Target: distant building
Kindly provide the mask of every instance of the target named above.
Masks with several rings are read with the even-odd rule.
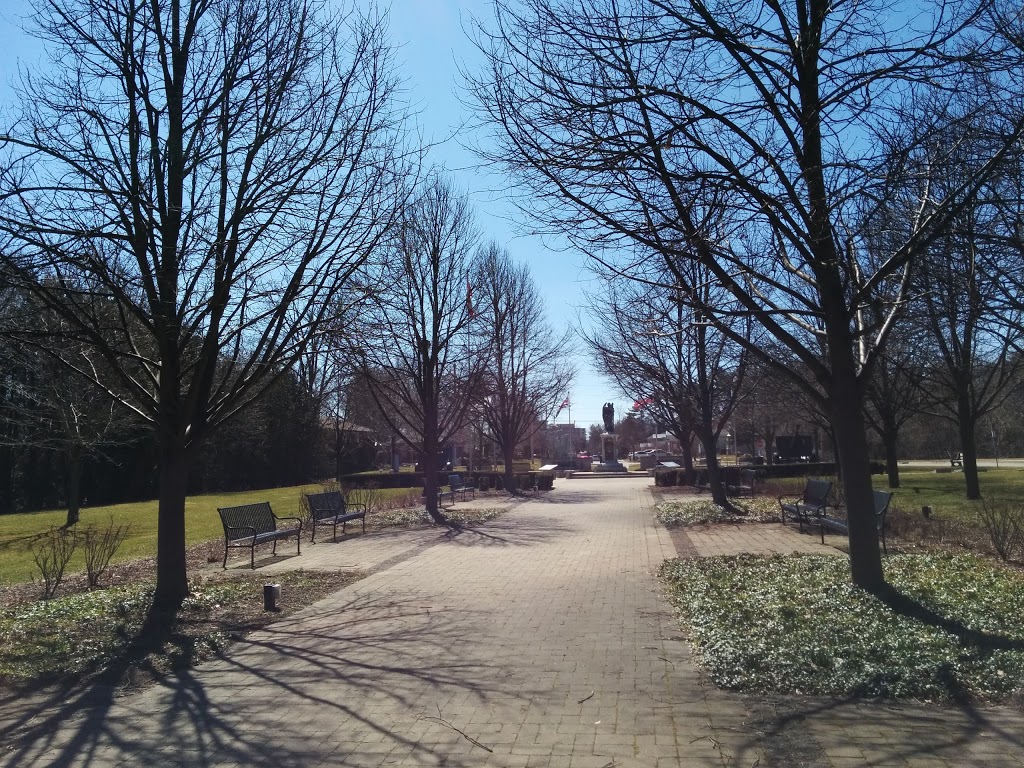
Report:
[[[581,427],[576,427],[574,423],[566,423],[562,424],[548,424],[543,428],[546,457],[558,460],[567,460],[575,457],[577,452],[586,448],[587,444],[586,430]]]

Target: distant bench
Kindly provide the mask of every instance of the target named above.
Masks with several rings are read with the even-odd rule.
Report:
[[[318,525],[333,525],[333,539],[336,539],[338,522],[342,524],[344,535],[348,521],[358,520],[362,521],[362,530],[365,534],[365,526],[366,506],[362,504],[348,503],[341,491],[329,491],[320,493],[306,495],[309,505],[312,531],[311,542],[315,542],[316,529]]]
[[[272,541],[274,542],[273,554],[276,554],[276,541],[294,536],[297,544],[297,554],[300,554],[300,539],[302,524],[298,517],[279,517],[273,513],[269,502],[257,503],[217,509],[225,531],[225,551],[223,567],[226,568],[229,549],[246,547],[250,548],[251,568],[255,568],[254,552],[256,545]],[[293,520],[298,524],[294,527],[278,528],[276,523],[282,520]]]

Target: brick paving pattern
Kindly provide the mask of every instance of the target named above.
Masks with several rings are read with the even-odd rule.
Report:
[[[269,575],[283,567],[357,568],[371,575],[232,647],[228,654],[141,692],[121,697],[100,695],[90,708],[52,719],[0,759],[2,766],[536,766],[594,768],[730,766],[979,765],[1024,766],[1019,713],[1004,709],[939,708],[756,697],[719,691],[704,681],[660,591],[656,569],[676,552],[668,532],[653,523],[650,479],[571,479],[481,528],[455,533],[427,529],[378,533],[308,548],[302,556],[262,569]],[[690,531],[688,536],[698,555],[743,551],[822,551],[817,540],[780,526],[743,525]]]

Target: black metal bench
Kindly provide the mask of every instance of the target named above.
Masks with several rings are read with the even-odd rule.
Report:
[[[873,502],[876,527],[883,546],[883,552],[887,554],[886,536],[885,531],[887,514],[893,493],[886,491],[873,490]],[[819,523],[821,530],[821,540],[824,544],[824,535],[826,527],[832,528],[844,533],[848,532],[848,520],[824,515],[819,518]]]
[[[437,499],[438,505],[443,505],[445,498],[451,499],[450,500],[453,505],[456,501],[455,496],[455,492],[450,485],[439,485],[437,491]],[[424,488],[424,496],[421,498],[426,499]]]
[[[362,524],[362,530],[365,534],[365,522],[366,508],[365,504],[348,503],[341,491],[330,491],[306,495],[310,511],[310,521],[312,530],[311,543],[315,541],[316,528],[320,525],[333,525],[333,539],[336,540],[338,523],[342,524],[344,535],[348,521],[361,520]]]
[[[744,469],[738,471],[734,470],[730,472],[726,471],[726,491],[728,495],[735,496],[744,496],[753,497],[755,488],[756,476],[756,470],[752,469]]]
[[[797,518],[802,533],[804,521],[809,523],[826,515],[829,497],[832,487],[832,482],[821,479],[808,479],[800,497],[790,497],[792,501],[786,501],[787,496],[780,496],[779,501],[782,511],[782,522],[785,522],[787,512]]]
[[[225,545],[224,568],[226,568],[229,548],[249,547],[251,551],[251,568],[255,568],[254,552],[256,545],[272,541],[274,545],[273,552],[276,556],[276,541],[295,536],[297,544],[297,554],[301,553],[300,547],[301,521],[298,517],[279,517],[273,513],[269,502],[257,503],[217,509],[225,531]],[[297,527],[277,528],[277,522],[281,520],[295,520]]]
[[[449,485],[453,494],[460,493],[464,501],[466,497],[466,494],[470,492],[474,495],[471,497],[475,499],[476,490],[475,486],[464,484],[459,474],[449,474]]]

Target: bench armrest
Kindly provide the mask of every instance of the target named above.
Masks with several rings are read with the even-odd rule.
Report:
[[[301,531],[302,524],[302,520],[298,517],[284,516],[279,516],[274,513],[272,513],[276,521],[277,520],[292,520],[298,523],[298,527]]]
[[[247,531],[251,532],[250,535],[254,536],[256,535],[256,531],[254,526],[231,526],[225,525],[225,529],[229,532],[238,531]]]
[[[354,508],[361,509],[365,513],[367,509],[366,505],[362,503],[350,503],[346,502],[346,510]]]

